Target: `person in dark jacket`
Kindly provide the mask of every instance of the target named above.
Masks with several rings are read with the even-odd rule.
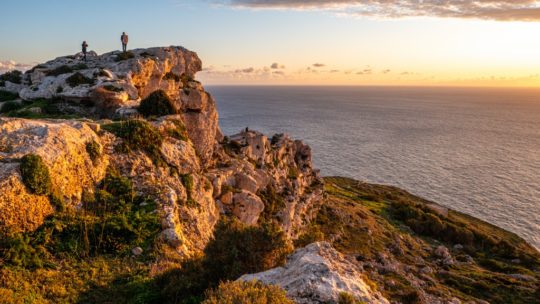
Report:
[[[127,46],[129,38],[127,34],[124,31],[121,36],[122,49],[124,53],[125,52],[127,51]]]
[[[83,60],[86,61],[87,59],[87,51],[88,45],[86,41],[83,41],[82,46]]]

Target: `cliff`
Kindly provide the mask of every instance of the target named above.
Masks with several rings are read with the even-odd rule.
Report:
[[[79,55],[60,57],[37,66],[23,74],[14,72],[0,76],[0,245],[0,299],[7,303],[108,302],[112,297],[120,302],[192,303],[201,301],[206,289],[218,288],[219,281],[256,279],[266,284],[277,284],[297,303],[364,301],[370,303],[458,303],[462,300],[480,303],[485,299],[497,303],[508,300],[499,293],[519,289],[518,299],[533,299],[538,293],[538,254],[520,239],[494,227],[456,215],[431,202],[401,194],[398,189],[373,188],[343,179],[322,179],[312,165],[310,147],[281,133],[269,137],[249,129],[225,137],[220,131],[215,100],[194,77],[203,65],[196,54],[181,47],[165,47],[90,55],[85,63]],[[488,283],[495,297],[482,294],[480,285],[469,288],[458,282],[479,278]],[[294,247],[298,250],[285,262]],[[455,235],[444,239],[439,235]]]

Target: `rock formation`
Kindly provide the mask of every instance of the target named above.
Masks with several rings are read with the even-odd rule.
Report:
[[[58,111],[67,114],[76,114],[96,119],[117,117],[132,118],[141,116],[137,111],[140,101],[159,89],[170,99],[176,114],[164,116],[143,123],[158,132],[157,154],[135,147],[119,153],[130,139],[123,138],[110,129],[122,125],[105,120],[97,121],[86,119],[58,120],[29,120],[17,118],[0,118],[0,177],[0,206],[3,219],[1,227],[5,232],[31,231],[40,225],[46,216],[55,211],[46,196],[28,193],[21,180],[18,162],[23,155],[34,154],[42,157],[49,169],[54,190],[67,206],[76,208],[80,204],[84,189],[91,189],[103,179],[107,170],[113,168],[133,181],[137,191],[150,194],[157,200],[162,221],[162,237],[180,253],[190,255],[203,249],[213,233],[213,228],[222,213],[233,215],[248,225],[257,225],[261,218],[276,220],[290,237],[296,237],[302,226],[306,225],[322,199],[322,181],[311,165],[311,152],[308,146],[284,136],[275,136],[272,141],[262,134],[253,131],[243,132],[225,139],[218,128],[218,115],[213,98],[194,77],[203,65],[196,54],[181,47],[165,47],[134,50],[128,53],[113,52],[101,55],[92,54],[85,63],[77,55],[60,57],[35,67],[24,74],[20,85],[15,86],[8,82],[0,89],[15,88],[24,104],[41,100],[48,106],[57,104]],[[101,151],[97,160],[93,160],[86,148],[93,142]],[[40,113],[39,107],[31,111]]]
[[[310,244],[304,248],[299,249],[289,257],[286,265],[260,273],[244,275],[239,280],[249,281],[254,280],[260,281],[266,284],[278,285],[287,291],[287,295],[297,303],[304,304],[337,303],[341,293],[349,294],[362,303],[390,303],[381,294],[371,288],[364,280],[358,266],[347,260],[328,243],[324,242]]]

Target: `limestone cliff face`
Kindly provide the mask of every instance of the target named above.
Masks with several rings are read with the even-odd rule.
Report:
[[[196,54],[181,47],[166,47],[134,50],[127,55],[116,52],[89,56],[88,62],[82,62],[78,56],[60,57],[40,65],[25,74],[18,91],[22,101],[30,101],[40,98],[49,103],[61,104],[63,109],[92,119],[62,120],[33,120],[17,118],[0,118],[0,228],[4,233],[35,230],[54,210],[47,196],[31,194],[22,181],[19,162],[24,155],[36,154],[42,157],[50,172],[53,187],[68,207],[78,208],[84,191],[91,191],[106,175],[107,170],[113,169],[132,180],[137,191],[153,197],[158,203],[162,229],[162,239],[183,255],[191,255],[201,251],[212,236],[214,227],[222,214],[233,215],[251,226],[270,219],[278,222],[291,238],[295,238],[308,223],[322,198],[322,181],[311,165],[311,152],[308,146],[284,136],[274,136],[271,140],[258,132],[246,131],[224,138],[218,127],[218,115],[213,98],[194,77],[203,65]],[[128,152],[121,149],[128,139],[110,131],[111,121],[97,119],[110,117],[140,119],[137,110],[140,101],[156,90],[162,90],[170,97],[178,114],[159,117],[145,122],[162,138],[155,156],[135,147]],[[99,148],[100,156],[93,159],[87,148],[90,143]]]

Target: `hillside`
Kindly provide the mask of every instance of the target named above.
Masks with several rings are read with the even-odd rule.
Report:
[[[517,236],[476,219],[445,208],[392,187],[367,184],[344,178],[322,178],[312,164],[310,147],[281,133],[269,137],[247,128],[237,134],[225,136],[221,133],[214,99],[195,78],[203,65],[197,54],[181,47],[163,47],[90,55],[86,63],[77,55],[60,57],[39,65],[24,73],[10,72],[0,76],[0,291],[0,303],[202,303],[436,303],[536,303],[540,295],[540,254]]]

